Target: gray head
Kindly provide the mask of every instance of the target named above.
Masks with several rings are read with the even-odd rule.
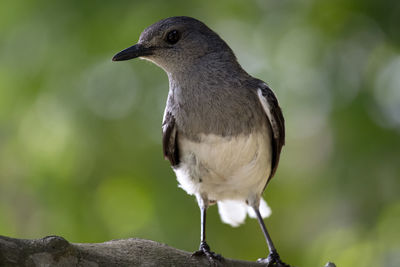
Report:
[[[201,61],[219,61],[230,62],[230,64],[238,65],[234,54],[227,44],[213,31],[203,23],[193,18],[183,16],[167,18],[155,23],[144,30],[140,36],[138,43],[118,53],[113,57],[113,61],[118,61],[127,60],[138,57],[151,61],[161,67],[168,73],[180,72],[185,71],[197,64],[202,64]]]

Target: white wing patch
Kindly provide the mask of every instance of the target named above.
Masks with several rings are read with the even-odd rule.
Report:
[[[267,99],[263,96],[262,91],[261,89],[258,89],[257,92],[259,99],[265,112],[272,127],[274,138],[279,138],[279,128],[276,121],[272,115],[270,110],[271,108],[269,104]]]

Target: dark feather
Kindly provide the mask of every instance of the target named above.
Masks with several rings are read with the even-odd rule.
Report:
[[[269,106],[269,110],[271,115],[271,120],[267,117],[271,130],[272,134],[271,138],[272,156],[271,168],[271,172],[267,184],[271,180],[275,173],[279,162],[281,150],[285,142],[285,131],[284,118],[280,107],[276,97],[272,90],[267,85],[263,83],[264,84],[260,87],[263,96],[266,100]]]
[[[163,134],[162,144],[163,142],[163,150],[164,158],[169,160],[170,162],[173,167],[179,164],[180,163],[179,154],[178,144],[177,140],[178,136],[177,129],[176,131],[175,119],[171,113],[167,112],[165,116],[162,126]]]

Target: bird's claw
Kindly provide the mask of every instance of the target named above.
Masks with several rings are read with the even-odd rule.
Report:
[[[221,262],[223,258],[222,257],[220,254],[217,254],[211,251],[210,252],[210,248],[206,242],[201,242],[200,246],[198,251],[196,251],[192,254],[192,258],[194,256],[206,256],[210,262],[212,264],[216,265],[217,262]]]
[[[290,266],[282,262],[279,255],[276,251],[272,251],[268,256],[267,258],[261,258],[257,260],[257,262],[262,264],[266,264],[267,267],[290,267]]]

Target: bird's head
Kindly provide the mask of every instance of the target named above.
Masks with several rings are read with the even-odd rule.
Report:
[[[121,61],[139,57],[150,61],[156,64],[169,73],[186,70],[195,64],[198,64],[200,60],[206,56],[210,57],[214,60],[236,60],[232,51],[228,46],[215,32],[210,29],[203,23],[193,18],[180,16],[167,18],[155,23],[144,30],[141,34],[138,43],[118,53],[113,57],[113,61]]]

